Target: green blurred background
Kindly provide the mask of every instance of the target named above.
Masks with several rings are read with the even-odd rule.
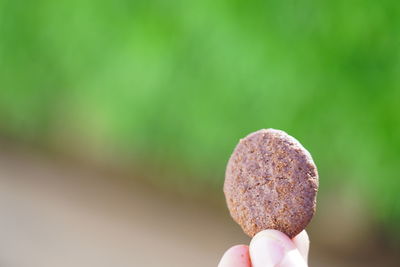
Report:
[[[0,128],[2,136],[23,142],[106,162],[117,159],[129,165],[131,161],[141,166],[167,166],[171,174],[152,179],[152,183],[168,187],[190,188],[201,195],[210,190],[220,196],[226,162],[238,139],[253,131],[263,128],[276,128],[284,130],[298,139],[309,149],[319,168],[321,187],[319,198],[347,186],[361,199],[371,221],[394,240],[399,240],[400,200],[399,190],[400,142],[400,5],[398,1],[283,1],[279,0],[257,1],[222,0],[188,1],[127,1],[60,0],[16,1],[0,0]],[[174,172],[191,173],[182,180]]]

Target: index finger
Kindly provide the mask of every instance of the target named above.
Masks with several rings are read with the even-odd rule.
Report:
[[[301,232],[295,237],[292,240],[295,245],[306,262],[307,262],[308,258],[309,248],[310,243],[308,235],[304,229],[302,232]]]

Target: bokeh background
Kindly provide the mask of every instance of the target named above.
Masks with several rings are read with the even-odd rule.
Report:
[[[175,0],[129,1],[58,0],[18,1],[0,0],[0,199],[1,217],[0,266],[216,266],[223,251],[232,245],[250,241],[229,217],[222,191],[225,165],[237,141],[250,132],[263,128],[281,129],[296,137],[312,154],[319,169],[320,185],[318,212],[308,230],[312,241],[310,260],[312,266],[394,266],[399,259],[400,239],[400,180],[398,168],[400,164],[400,4],[396,1],[350,1],[274,0],[254,1],[230,0],[179,1]]]

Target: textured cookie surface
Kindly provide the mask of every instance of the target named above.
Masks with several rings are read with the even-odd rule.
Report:
[[[283,232],[292,238],[302,231],[310,221],[316,209],[316,198],[318,186],[318,176],[317,169],[308,151],[294,138],[282,131],[273,129],[264,129],[250,134],[239,142],[229,160],[225,176],[224,191],[227,203],[231,216],[242,228],[245,233],[251,237],[263,229],[275,229]]]

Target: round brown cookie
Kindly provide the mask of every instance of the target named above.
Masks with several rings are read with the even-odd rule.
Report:
[[[275,229],[287,234],[291,239],[304,229],[310,221],[316,209],[316,198],[318,186],[318,176],[317,169],[308,151],[294,138],[282,131],[273,129],[262,129],[247,136],[239,142],[229,160],[225,176],[224,191],[228,207],[233,218],[242,228],[245,233],[251,237],[260,231],[267,229]]]

